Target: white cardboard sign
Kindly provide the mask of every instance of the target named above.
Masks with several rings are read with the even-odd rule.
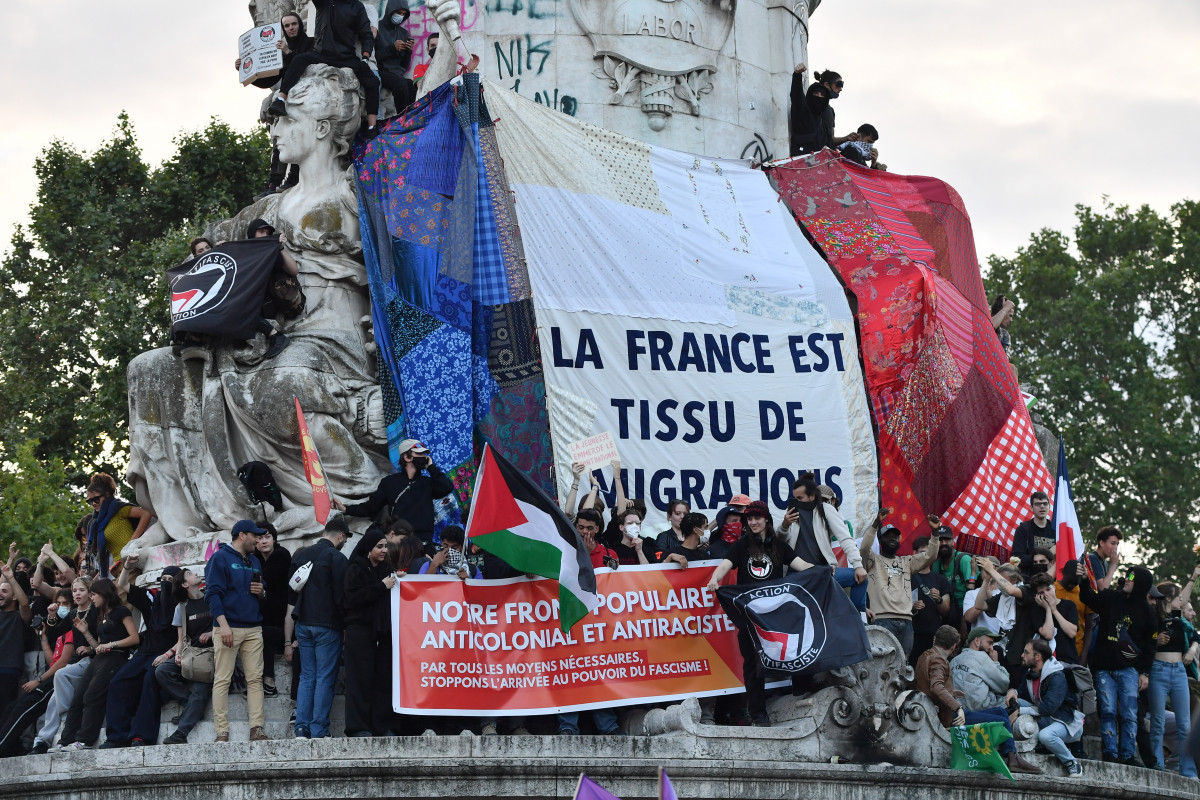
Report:
[[[283,53],[276,45],[283,40],[283,33],[281,24],[277,22],[248,30],[239,37],[239,80],[246,85],[260,78],[277,75],[283,70]]]
[[[610,465],[613,460],[617,460],[619,456],[615,441],[610,431],[607,431],[567,445],[569,456],[573,463],[582,463],[589,470]]]

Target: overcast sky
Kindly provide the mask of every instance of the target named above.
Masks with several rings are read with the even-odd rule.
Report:
[[[869,121],[881,131],[880,154],[895,172],[939,176],[960,190],[973,219],[981,258],[993,253],[1011,254],[1038,227],[1070,228],[1074,203],[1100,204],[1104,195],[1121,204],[1149,204],[1161,210],[1186,197],[1200,199],[1200,169],[1195,141],[1200,130],[1200,8],[1199,0],[1145,0],[1139,3],[1092,0],[981,2],[977,0],[825,0],[812,19],[811,66],[842,72],[847,88],[836,104],[839,134]],[[244,130],[254,124],[262,92],[240,87],[231,73],[236,37],[249,26],[245,0],[107,0],[102,3],[0,0],[0,169],[0,250],[7,250],[13,224],[24,220],[37,191],[32,162],[47,142],[56,136],[89,151],[109,137],[122,108],[130,113],[146,158],[155,164],[171,153],[174,135],[203,127],[215,115]]]

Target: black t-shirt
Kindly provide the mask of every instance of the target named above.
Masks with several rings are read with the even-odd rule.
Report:
[[[1057,624],[1057,619],[1054,624],[1056,628],[1055,645],[1055,657],[1059,662],[1075,664],[1079,662],[1076,644],[1074,636],[1067,636]],[[1081,625],[1078,615],[1078,610],[1073,601],[1069,600],[1060,600],[1057,605],[1057,611],[1065,620],[1077,625]],[[1036,610],[1041,610],[1040,605]]]
[[[107,618],[100,622],[98,635],[99,643],[103,644],[117,642],[127,637],[128,633],[124,624],[124,620],[132,616],[130,611],[123,606],[118,606],[108,613]]]
[[[708,559],[710,556],[707,545],[699,545],[696,549],[686,547],[682,545],[678,545],[672,549],[669,553],[663,553],[661,561],[665,561],[668,555],[677,553],[690,562]]]
[[[748,584],[780,577],[784,574],[785,567],[796,558],[796,553],[787,545],[786,541],[777,538],[774,543],[774,547],[759,547],[757,552],[751,551],[749,538],[745,537],[733,544],[725,556],[734,566],[737,571],[737,584]]]
[[[186,636],[195,647],[213,646],[211,641],[206,645],[200,643],[199,639],[201,635],[207,632],[212,634],[213,624],[210,610],[206,598],[190,599],[182,606],[181,613]]]
[[[610,545],[611,549],[617,553],[619,563],[623,565],[637,565],[641,563],[637,551],[634,547],[625,545],[622,539],[619,538],[614,544]],[[651,545],[644,542],[642,547],[646,548],[651,547]],[[651,560],[647,552],[647,561]]]
[[[820,549],[816,539],[815,528],[813,524],[813,517],[816,512],[805,508],[798,508],[799,518],[797,522],[799,529],[796,541],[795,553],[803,560],[810,564],[819,565],[827,563],[827,558]]]
[[[1160,622],[1159,633],[1164,633],[1170,635],[1167,643],[1157,645],[1157,652],[1164,653],[1183,653],[1187,648],[1187,638],[1181,617],[1176,613]]]
[[[924,601],[924,608],[913,613],[913,628],[915,633],[934,633],[943,623],[943,618],[936,607],[940,604],[934,602],[930,596],[930,590],[935,589],[939,591],[942,598],[952,595],[952,588],[946,577],[931,572],[927,573],[913,573],[911,581],[911,585],[919,600]]]
[[[1025,645],[1032,639],[1044,620],[1045,610],[1035,602],[1036,592],[1027,584],[1019,584],[1023,597],[1014,599],[1015,605],[1015,619],[1007,640],[1005,654],[1005,663],[1011,666],[1015,666],[1021,663],[1021,653]],[[1002,592],[989,599],[987,606],[987,613],[992,616],[996,616],[1000,599],[1004,596]]]

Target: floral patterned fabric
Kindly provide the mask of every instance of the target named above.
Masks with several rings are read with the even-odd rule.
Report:
[[[881,503],[894,509],[893,521],[910,538],[928,531],[925,514],[942,514],[946,523],[959,525],[960,548],[995,551],[1011,547],[1012,535],[1025,510],[1029,489],[1051,490],[1049,472],[1040,460],[1026,457],[1038,449],[1013,373],[991,326],[968,217],[958,192],[937,179],[903,176],[860,168],[826,152],[770,167],[770,175],[782,197],[858,299],[858,321],[866,383],[879,433]],[[1019,490],[997,491],[996,485],[1012,486],[1017,475]]]
[[[540,355],[529,314],[529,283],[504,178],[477,76],[467,75],[461,87],[444,85],[383,126],[379,135],[358,149],[355,160],[361,223],[390,452],[394,467],[399,465],[398,443],[407,437],[423,441],[455,485],[453,501],[438,508],[438,528],[456,522],[467,505],[479,446],[486,441],[551,490],[549,430]]]

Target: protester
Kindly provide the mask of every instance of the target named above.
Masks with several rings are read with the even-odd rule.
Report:
[[[343,600],[346,583],[347,559],[340,551],[350,536],[349,528],[342,517],[334,516],[326,523],[322,536],[316,543],[298,551],[292,559],[292,574],[306,565],[311,565],[307,580],[301,589],[293,594],[295,629],[301,660],[301,676],[297,699],[295,730],[295,738],[322,738],[328,736],[335,678],[341,656],[344,624]]]
[[[893,525],[880,526],[888,511],[884,510],[876,517],[863,539],[859,549],[863,563],[869,575],[868,592],[870,607],[868,619],[895,635],[900,645],[903,656],[906,660],[913,649],[914,639],[912,621],[913,600],[912,595],[912,574],[925,568],[937,557],[937,540],[930,540],[924,551],[904,556],[898,555],[900,544],[900,531]],[[872,552],[877,530],[879,541],[879,554]]]
[[[157,742],[160,719],[161,698],[155,672],[158,665],[175,657],[177,633],[173,623],[177,601],[173,585],[183,572],[177,565],[164,568],[153,594],[134,580],[141,574],[140,561],[131,558],[127,560],[117,584],[119,590],[126,590],[128,603],[140,612],[144,628],[138,649],[113,677],[109,687],[105,722],[106,740],[100,748],[153,745]]]
[[[0,758],[23,754],[22,737],[46,710],[53,697],[54,675],[70,664],[75,652],[75,634],[69,620],[72,609],[72,595],[69,589],[59,588],[44,623],[39,627],[37,633],[47,667],[22,686],[17,698],[0,717]],[[48,748],[35,742],[34,752],[44,753]]]
[[[140,637],[130,611],[122,603],[112,580],[101,579],[92,583],[90,590],[92,604],[96,607],[99,616],[98,635],[93,635],[84,621],[76,620],[75,629],[85,637],[94,654],[78,685],[64,722],[61,737],[62,750],[88,749],[95,744],[105,717],[110,681],[128,659],[130,650],[139,643]]]
[[[968,591],[964,598],[964,609],[963,618],[966,625],[986,627],[1002,639],[1006,638],[1015,621],[1015,603],[1013,598],[1006,594],[1001,594],[998,584],[991,576],[991,572],[982,566],[985,561],[999,574],[1011,583],[1020,582],[1020,576],[1016,567],[1009,564],[1001,564],[993,557],[976,557],[975,562],[981,576],[979,588]],[[992,597],[1001,597],[994,605],[990,604]]]
[[[1066,769],[1068,778],[1082,777],[1082,769],[1067,745],[1082,739],[1084,715],[1077,710],[1078,699],[1067,678],[1061,663],[1054,659],[1047,641],[1035,640],[1026,644],[1022,652],[1022,660],[1026,670],[1026,678],[1008,693],[1008,699],[1017,698],[1021,715],[1036,715],[1039,728],[1038,741],[1057,758]]]
[[[198,258],[213,248],[212,241],[204,237],[197,237],[191,240],[189,247],[192,258]]]
[[[821,500],[817,483],[812,473],[804,473],[793,483],[793,499],[783,518],[780,530],[786,535],[788,543],[802,559],[810,563],[827,565],[834,568],[834,578],[839,585],[850,590],[850,598],[860,613],[866,610],[868,575],[854,539],[836,507]],[[841,568],[830,544],[836,538],[849,566]],[[791,533],[792,524],[796,526],[795,533]]]
[[[71,639],[74,646],[74,653],[70,663],[56,672],[53,677],[53,691],[33,744],[33,753],[46,753],[51,746],[73,701],[77,688],[91,661],[93,650],[89,642],[99,636],[99,613],[91,602],[90,579],[81,577],[73,581],[71,589],[72,606],[65,618],[60,618],[60,625],[64,620],[72,632]],[[65,631],[58,636],[65,637]]]
[[[935,632],[952,617],[952,590],[948,580],[932,571],[932,563],[912,574],[912,583],[914,594],[912,619],[914,644],[909,655],[909,662],[915,667],[917,660],[932,644]],[[930,545],[930,537],[919,537],[913,541],[914,552],[921,552]]]
[[[740,540],[744,532],[743,513],[751,501],[749,497],[743,494],[737,494],[732,497],[727,506],[718,511],[711,525],[712,529],[716,534],[710,540],[710,551],[713,558],[724,558],[736,542]]]
[[[374,135],[378,112],[380,82],[367,63],[374,50],[374,36],[371,30],[371,22],[362,4],[357,0],[312,0],[317,12],[314,51],[295,55],[283,76],[276,99],[269,106],[268,113],[276,117],[287,115],[286,103],[288,96],[310,65],[323,64],[353,70],[364,91],[368,135]]]
[[[415,43],[405,26],[410,14],[407,0],[389,0],[380,22],[375,51],[377,57],[382,87],[393,94],[397,115],[402,113],[416,100],[416,84],[408,75]]]
[[[264,723],[262,676],[263,668],[263,639],[260,600],[266,594],[262,581],[262,565],[254,554],[257,544],[256,536],[265,531],[250,520],[240,520],[231,528],[230,543],[222,543],[209,560],[205,571],[207,600],[211,616],[216,625],[214,632],[215,673],[212,696],[213,714],[217,742],[229,742],[228,695],[236,660],[240,657],[246,681],[251,741],[267,740]]]
[[[405,439],[399,446],[401,468],[399,472],[384,477],[374,492],[363,502],[347,506],[336,500],[333,504],[348,516],[374,518],[385,509],[390,516],[404,518],[424,542],[427,554],[432,555],[435,551],[433,533],[435,517],[433,500],[449,495],[453,490],[453,484],[433,461],[429,449],[416,439]]]
[[[793,72],[790,95],[790,155],[794,156],[809,153],[815,153],[827,147],[836,147],[847,141],[858,141],[857,132],[845,137],[836,137],[835,132],[835,114],[830,102],[839,97],[844,88],[844,81],[839,74],[831,70],[814,73],[814,82],[803,93],[803,74],[807,67],[801,63]]]
[[[1191,726],[1191,698],[1183,658],[1191,644],[1182,615],[1182,608],[1189,600],[1196,580],[1200,575],[1200,565],[1196,565],[1188,581],[1182,588],[1173,582],[1160,583],[1157,587],[1160,596],[1155,601],[1158,630],[1155,653],[1147,689],[1150,718],[1150,748],[1155,758],[1153,768],[1164,769],[1163,744],[1166,716],[1166,704],[1169,696],[1174,714],[1180,775],[1197,778],[1196,766],[1186,746]]]
[[[176,604],[172,622],[176,630],[176,644],[173,657],[156,666],[155,678],[162,691],[170,698],[183,705],[175,730],[164,739],[164,744],[182,744],[187,742],[189,734],[202,717],[212,697],[213,684],[207,681],[185,679],[183,673],[183,656],[185,647],[210,652],[214,649],[213,622],[208,603],[202,591],[202,576],[186,568],[173,588]]]
[[[427,573],[453,575],[464,580],[468,578],[481,578],[482,574],[478,570],[472,571],[471,566],[467,559],[465,551],[465,533],[461,526],[448,526],[441,534],[442,544],[438,551],[420,570],[423,575]]]
[[[55,552],[51,543],[47,542],[39,552],[36,565],[30,575],[30,584],[33,591],[45,598],[50,599],[55,597],[59,589],[69,589],[77,574],[74,568],[70,565]],[[52,569],[53,581],[47,581],[46,568]]]
[[[611,547],[616,552],[619,564],[626,565],[648,564],[652,562],[645,553],[646,546],[641,534],[641,523],[644,515],[635,508],[629,508],[620,515],[618,522],[621,534],[620,539],[612,543]]]
[[[938,541],[937,557],[931,568],[933,573],[946,578],[951,587],[953,611],[948,624],[957,625],[962,616],[966,594],[978,585],[978,574],[972,566],[972,558],[969,554],[957,552],[954,545],[955,531],[951,528],[941,524],[939,517],[930,517],[929,521]]]
[[[966,711],[976,711],[1006,705],[1005,699],[1010,683],[1009,673],[999,661],[999,651],[993,647],[995,635],[985,627],[975,627],[967,635],[967,645],[950,663],[951,675],[955,686],[962,692],[961,701]]]
[[[784,535],[775,533],[765,502],[755,501],[747,505],[745,518],[746,534],[732,545],[714,572],[707,588],[715,594],[721,581],[732,570],[736,568],[736,584],[747,585],[782,577],[788,569],[799,572],[817,565],[804,561],[788,543]],[[765,682],[761,664],[749,633],[742,629],[738,629],[738,642],[743,661],[743,672],[748,710],[753,725],[768,728],[771,724],[766,708]]]
[[[291,553],[277,543],[277,532],[272,524],[266,524],[264,533],[256,535],[256,554],[261,564],[265,594],[260,603],[263,619],[264,656],[263,689],[265,697],[272,697],[278,694],[275,671],[275,657],[282,652],[284,645],[284,621],[288,604],[288,582],[291,572]]]
[[[401,539],[414,533],[412,525],[402,518],[396,518],[385,526],[386,538],[389,544],[400,541]]]
[[[691,511],[690,505],[685,501],[677,498],[669,502],[667,508],[667,516],[669,527],[658,535],[655,540],[654,546],[660,560],[683,543],[686,537],[681,526],[684,516]]]
[[[356,545],[345,571],[345,586],[342,600],[345,613],[345,731],[347,737],[360,737],[390,735],[391,713],[391,679],[390,592],[397,582],[387,558],[388,544],[384,535],[376,529],[367,533]]]
[[[1056,594],[1056,589],[1051,577],[1046,573],[1035,573],[1030,579],[1030,586],[1037,582],[1035,601],[1044,615],[1035,635],[1047,642],[1055,659],[1062,664],[1079,664],[1079,659],[1076,643],[1076,635],[1082,626],[1074,603],[1069,600],[1059,600]],[[1036,622],[1037,611],[1031,610]]]
[[[16,579],[12,569],[8,564],[1,564],[0,569],[0,718],[4,715],[8,707],[17,697],[25,670],[24,647],[24,633],[33,618],[28,597]]]
[[[1153,661],[1157,626],[1155,616],[1146,597],[1157,599],[1162,594],[1153,586],[1151,573],[1143,567],[1134,566],[1118,579],[1115,586],[1097,592],[1086,579],[1080,583],[1081,598],[1098,616],[1095,641],[1089,657],[1089,665],[1095,675],[1100,714],[1103,759],[1136,766],[1137,705],[1139,692],[1146,690]]]
[[[419,86],[431,63],[439,45],[440,41],[440,33],[434,32],[427,37],[426,44],[426,53],[429,60],[414,67],[412,72],[415,83]]]
[[[401,574],[423,574],[427,565],[431,563],[431,559],[425,555],[423,542],[418,536],[410,534],[388,544],[388,558],[394,572]]]
[[[1005,707],[995,707],[969,712],[964,706],[955,687],[949,663],[949,659],[960,639],[958,631],[951,626],[943,625],[935,634],[933,646],[919,657],[915,673],[915,682],[918,690],[929,696],[937,707],[941,724],[946,727],[999,722],[1011,733],[1012,729],[1009,713]],[[1011,773],[1042,774],[1042,770],[1024,759],[1016,751],[1014,743],[1011,737],[997,747]]]
[[[1122,537],[1120,530],[1115,526],[1104,526],[1097,531],[1095,550],[1087,555],[1083,562],[1086,573],[1081,579],[1086,577],[1094,591],[1099,592],[1110,588],[1120,568],[1119,563],[1120,559],[1119,548]]]
[[[857,140],[844,142],[837,148],[844,158],[862,166],[874,169],[886,170],[886,165],[879,162],[879,154],[874,145],[880,137],[877,130],[872,124],[862,124],[856,131],[858,135]]]
[[[1011,555],[1021,559],[1020,569],[1025,575],[1030,573],[1034,548],[1041,548],[1050,552],[1052,562],[1056,543],[1055,533],[1050,524],[1050,501],[1047,494],[1039,490],[1032,493],[1029,501],[1032,512],[1031,519],[1021,522],[1015,530]]]
[[[1046,617],[1044,608],[1037,603],[1039,592],[1053,598],[1053,578],[1044,572],[1032,575],[1027,583],[1014,583],[989,562],[983,561],[979,564],[999,589],[999,593],[988,599],[986,606],[989,615],[998,619],[1005,637],[1003,662],[1010,673],[1013,686],[1025,677],[1021,654],[1025,646],[1034,636]],[[1002,597],[1009,597],[1012,601],[1011,607],[1001,608]],[[1010,625],[1008,608],[1011,608],[1012,619]]]
[[[140,538],[150,524],[152,517],[151,513],[116,497],[116,482],[110,475],[102,472],[93,475],[86,489],[85,498],[94,511],[88,526],[86,552],[93,569],[103,578],[109,577],[110,561],[120,559],[124,546],[130,541]]]
[[[661,558],[661,563],[678,563],[685,570],[691,561],[706,559],[710,557],[708,546],[709,537],[707,517],[697,512],[689,512],[683,516],[680,525],[681,532],[685,532],[683,540]],[[673,534],[673,530],[666,533]]]
[[[302,19],[298,13],[285,13],[281,19],[284,37],[276,46],[283,52],[283,63],[280,75],[285,75],[296,55],[311,52],[315,43],[312,37],[308,36]],[[270,170],[266,193],[270,194],[289,188],[299,181],[299,166],[284,164],[280,159],[277,147],[273,146]],[[282,78],[275,76],[261,80],[267,83],[256,81],[254,85],[266,88],[274,87]]]
[[[1077,560],[1071,559],[1066,561],[1063,567],[1061,579],[1055,584],[1055,595],[1059,600],[1070,602],[1075,607],[1077,624],[1074,644],[1079,663],[1086,665],[1086,651],[1084,646],[1087,619],[1091,612],[1083,602],[1080,596],[1079,587],[1080,580]]]
[[[990,310],[993,327],[1003,349],[1007,352],[1011,344],[1011,337],[1008,329],[1012,321],[1015,309],[1015,303],[1003,295],[997,295],[993,301]]]

